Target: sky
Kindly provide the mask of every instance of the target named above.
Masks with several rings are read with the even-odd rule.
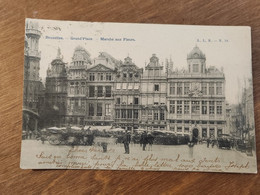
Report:
[[[70,64],[74,49],[78,46],[82,46],[90,53],[92,59],[98,56],[100,52],[107,52],[115,58],[122,61],[129,55],[138,67],[145,67],[145,63],[148,63],[152,54],[156,54],[161,63],[165,64],[165,59],[171,57],[174,64],[174,69],[187,69],[187,55],[196,44],[206,56],[206,67],[213,66],[219,69],[223,68],[226,80],[226,99],[228,103],[233,104],[238,103],[238,94],[240,94],[245,80],[252,77],[251,52],[251,27],[227,26],[171,25],[149,24],[113,23],[104,23],[82,22],[60,21],[42,20],[28,19],[28,21],[37,21],[42,35],[39,41],[39,50],[41,51],[40,72],[40,76],[45,83],[46,71],[52,60],[56,58],[58,47],[60,48],[63,56],[63,61]],[[102,36],[104,38],[111,38],[110,41],[101,41]],[[81,38],[81,40],[72,40],[71,37],[76,38]],[[56,37],[63,39],[52,39]]]

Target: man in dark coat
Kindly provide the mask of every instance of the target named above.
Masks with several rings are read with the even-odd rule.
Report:
[[[124,136],[123,139],[124,146],[125,150],[125,154],[129,154],[130,152],[129,148],[129,144],[131,140],[131,137],[130,132],[128,132],[126,131]]]
[[[147,131],[143,132],[141,136],[140,143],[142,143],[143,147],[143,151],[145,151],[147,143],[148,143],[147,136],[147,132],[145,132]]]
[[[148,133],[147,137],[148,151],[151,151],[152,149],[152,145],[154,140],[154,136],[150,133]]]

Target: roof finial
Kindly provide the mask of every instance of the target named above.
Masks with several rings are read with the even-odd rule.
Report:
[[[61,52],[59,47],[58,46],[57,57],[55,58],[59,59],[63,58],[61,56]]]

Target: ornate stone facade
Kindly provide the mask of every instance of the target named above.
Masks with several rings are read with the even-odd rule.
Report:
[[[186,70],[178,71],[169,71],[167,78],[167,99],[168,115],[167,119],[168,123],[168,129],[177,133],[177,135],[183,135],[192,133],[197,136],[202,138],[211,137],[216,137],[220,134],[225,132],[225,97],[225,77],[223,71],[220,71],[214,67],[206,68],[206,57],[196,45],[187,57],[187,62],[188,66]]]
[[[60,125],[65,123],[65,119],[67,95],[67,78],[66,63],[63,62],[63,59],[59,48],[58,50],[57,57],[51,62],[50,66],[47,71],[46,84],[45,97],[46,105],[44,109],[47,111],[46,116],[48,121],[45,121],[45,125],[46,123],[52,126],[60,126]]]
[[[170,130],[181,136],[192,134],[201,138],[212,137],[216,137],[221,133],[225,133],[225,117],[226,113],[225,104],[225,77],[223,71],[211,66],[207,68],[205,55],[196,45],[191,52],[187,55],[187,69],[183,70],[173,70],[173,64],[172,60],[166,62],[166,71],[157,56],[153,54],[144,70],[135,65],[130,57],[126,57],[123,62],[117,60],[105,52],[101,52],[100,55],[92,60],[89,53],[83,47],[77,47],[74,52],[70,65],[65,69],[65,64],[59,56],[52,63],[52,69],[61,70],[60,74],[56,74],[55,80],[51,80],[53,70],[49,70],[46,84],[46,88],[48,92],[49,83],[54,82],[58,86],[57,82],[64,82],[62,89],[66,88],[67,92],[63,91],[57,91],[62,101],[66,96],[66,112],[63,113],[65,118],[59,124],[90,125],[112,125],[116,127],[121,127],[130,130],[141,128],[149,130]]]
[[[139,127],[141,103],[140,88],[140,80],[144,69],[139,68],[133,63],[131,58],[129,56],[125,58],[123,63],[121,63],[117,71],[115,81],[114,97],[115,103],[115,114],[114,125],[120,127],[125,128],[129,130],[136,129]]]
[[[34,22],[26,22],[25,38],[24,61],[24,82],[23,105],[23,130],[27,131],[32,131],[37,130],[38,126],[39,110],[39,98],[43,90],[43,86],[39,76],[40,64],[41,54],[39,50],[38,51],[39,40],[41,36],[41,33],[38,28],[38,23]]]

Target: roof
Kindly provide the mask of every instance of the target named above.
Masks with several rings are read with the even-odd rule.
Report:
[[[205,54],[201,51],[197,45],[192,49],[192,51],[187,55],[187,59],[206,59]]]
[[[73,58],[72,56],[72,61],[88,61],[86,62],[91,63],[90,54],[90,53],[86,51],[83,47],[79,46],[77,46],[74,51]]]

